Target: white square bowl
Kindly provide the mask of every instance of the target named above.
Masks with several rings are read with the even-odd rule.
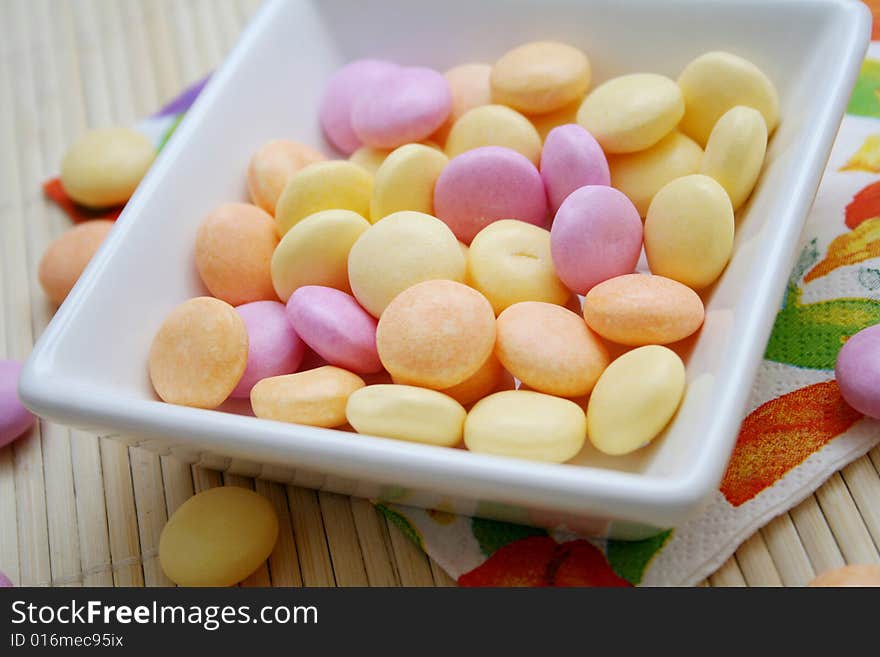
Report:
[[[19,385],[22,399],[35,412],[59,422],[110,433],[188,459],[315,487],[527,523],[626,537],[677,524],[695,512],[722,476],[790,269],[802,223],[811,204],[869,38],[870,15],[860,2],[840,0],[745,0],[737,2],[670,0],[546,0],[412,2],[407,0],[355,3],[345,0],[275,1],[264,7],[203,92],[127,206],[118,224],[37,344]],[[326,149],[317,124],[316,109],[325,81],[343,62],[370,55],[442,69],[468,61],[492,61],[515,44],[536,39],[557,39],[584,48],[593,63],[594,83],[625,72],[655,71],[675,78],[688,61],[707,50],[728,50],[754,61],[776,82],[781,100],[781,123],[771,141],[763,176],[749,204],[739,213],[734,257],[720,281],[706,297],[706,322],[688,360],[686,397],[674,421],[652,446],[626,458],[603,458],[588,448],[570,464],[543,464],[258,419],[239,414],[173,406],[157,401],[149,382],[146,363],[151,338],[168,312],[185,299],[205,293],[193,264],[193,239],[202,216],[220,202],[246,198],[244,170],[251,152],[268,139],[288,136]]]

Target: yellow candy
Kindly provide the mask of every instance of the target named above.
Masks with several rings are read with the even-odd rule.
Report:
[[[636,73],[611,79],[593,90],[585,99],[578,112],[577,121],[595,137],[606,153],[629,153],[649,148],[675,128],[684,113],[684,103],[681,91],[676,83],[665,76],[649,73]]]
[[[326,210],[309,216],[295,224],[283,237],[273,253],[271,264],[272,283],[280,299],[286,302],[297,288],[307,285],[320,285],[334,288],[350,293],[347,265],[348,257],[352,245],[370,226],[369,222],[357,213],[346,210]]]
[[[700,173],[679,178],[665,185],[654,197],[647,213],[644,230],[645,249],[649,267],[652,273],[676,280],[694,289],[701,289],[713,283],[724,269],[732,253],[734,233],[734,215],[730,200],[723,187],[713,179]]]
[[[334,209],[344,209],[353,211],[365,217],[369,216],[369,207],[372,190],[372,176],[356,164],[342,160],[313,163],[298,171],[292,176],[279,197],[275,212],[275,220],[278,233],[281,237],[296,223],[307,216],[323,210]]]
[[[419,282],[435,279],[446,279],[462,282],[465,275],[465,259],[457,239],[447,225],[435,217],[420,212],[404,211],[391,214],[374,224],[357,239],[349,254],[348,269],[352,292],[362,306],[375,317],[379,317],[384,309],[397,294]]]
[[[586,422],[583,410],[572,401],[532,391],[513,390],[495,393],[479,401],[470,411],[465,422],[464,433],[465,444],[471,451],[532,460],[561,463],[573,458],[583,447],[586,436]]]
[[[374,222],[397,211],[410,210],[431,214],[433,210],[433,190],[437,179],[448,162],[446,155],[436,149],[420,144],[407,144],[396,149],[386,158],[376,172],[370,206],[370,220]]]
[[[679,128],[704,146],[714,126],[723,114],[736,105],[745,105],[756,109],[764,116],[768,134],[772,134],[778,122],[779,116],[778,95],[772,82],[762,71],[749,61],[727,52],[716,51],[703,54],[689,63],[681,73],[678,82],[684,96],[685,112]]]
[[[542,301],[555,304],[564,305],[571,294],[556,275],[550,251],[550,231],[521,221],[508,219],[494,222],[482,229],[472,241],[468,255],[468,284],[480,291],[490,302],[496,315],[509,306],[522,301]]]
[[[472,149],[485,146],[500,146],[509,148],[522,154],[537,166],[539,164],[542,145],[541,138],[533,124],[522,114],[506,106],[494,104],[475,108],[467,112],[455,122],[447,137],[445,151],[450,158]]]
[[[325,155],[313,148],[295,141],[279,139],[268,142],[255,152],[250,161],[247,172],[247,181],[252,202],[270,214],[274,214],[277,201],[287,183],[295,172],[310,164],[326,160]]]
[[[461,441],[466,412],[462,405],[450,397],[437,391],[407,385],[381,384],[368,386],[353,393],[349,398],[346,410],[346,415],[350,424],[358,433],[442,446],[454,446]]]
[[[190,498],[174,512],[163,529],[159,540],[159,559],[163,570],[170,580],[181,586],[231,586],[245,579],[259,567],[271,554],[278,536],[278,520],[272,504],[265,498],[250,490],[235,486],[210,488]]]
[[[346,423],[345,409],[349,396],[355,391],[364,387],[365,383],[360,377],[346,370],[330,365],[302,372],[263,379],[254,386],[250,395],[253,411],[257,417],[285,422],[329,428],[341,426]]]
[[[553,112],[545,114],[530,116],[529,118],[537,130],[542,140],[546,140],[547,135],[555,128],[562,125],[577,123],[577,113],[583,101],[583,97],[580,97],[567,105]]]
[[[645,150],[629,154],[621,154],[609,157],[608,161],[611,175],[611,184],[628,196],[638,210],[641,216],[645,216],[653,196],[667,183],[679,177],[699,172],[703,154],[702,149],[690,138],[677,131],[673,131],[653,146]]]
[[[563,43],[546,41],[526,43],[505,53],[496,63],[492,70],[491,81],[493,102],[507,105],[527,114],[543,114],[557,110],[583,96],[589,87],[591,76],[591,70],[588,58],[581,50]]]
[[[736,106],[726,112],[715,125],[708,139],[705,155],[702,162],[701,172],[713,178],[723,186],[729,195],[734,211],[740,208],[749,196],[757,181],[764,160],[768,136],[766,124],[760,112],[752,108],[744,106]]]
[[[599,379],[589,399],[587,414],[588,437],[597,449],[609,455],[627,454],[650,443],[667,425],[679,406],[685,388],[685,367],[678,355],[666,347],[651,345],[635,349],[624,354],[611,363]]]
[[[371,175],[374,175],[391,151],[387,149],[383,149],[367,146],[362,146],[352,153],[349,157],[349,161],[360,166]]]
[[[445,144],[449,131],[454,123],[465,113],[471,109],[491,103],[490,77],[492,69],[491,65],[475,63],[457,66],[444,73],[452,95],[452,108],[446,122],[430,138],[440,144]]]
[[[68,150],[62,160],[60,178],[65,191],[76,202],[86,206],[97,208],[123,204],[128,200],[154,160],[156,152],[151,140],[141,133],[128,128],[110,127],[90,131],[78,139]]]

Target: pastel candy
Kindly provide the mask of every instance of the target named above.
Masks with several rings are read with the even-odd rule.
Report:
[[[0,588],[8,588],[15,587],[13,583],[4,573],[0,572]]]
[[[237,305],[259,300],[275,300],[276,296],[272,282],[270,262],[278,240],[272,216],[254,205],[242,203],[226,203],[216,208],[203,219],[196,236],[195,253],[196,266],[203,282],[212,295],[233,305]]]
[[[624,354],[611,363],[601,375],[590,396],[587,411],[587,427],[590,441],[601,452],[611,455],[627,454],[648,444],[664,429],[675,413],[681,401],[685,386],[685,369],[679,355],[664,346],[651,345],[637,348]]]
[[[356,391],[349,397],[345,414],[350,424],[359,433],[427,444],[452,447],[461,442],[466,411],[457,401],[437,391],[406,385],[381,384],[368,386]]]
[[[464,406],[468,406],[491,393],[498,390],[515,388],[515,382],[512,376],[506,372],[493,352],[475,374],[458,384],[440,391],[454,399]]]
[[[63,302],[98,249],[115,223],[108,220],[91,220],[76,225],[63,233],[51,243],[42,256],[38,268],[38,278],[41,286],[52,303],[59,305]]]
[[[586,424],[584,412],[577,404],[569,400],[532,391],[520,390],[511,390],[496,393],[482,399],[471,409],[465,421],[464,434],[464,443],[470,451],[516,458],[557,463],[565,462],[581,451],[586,439]]]
[[[467,244],[487,225],[500,219],[516,219],[541,226],[547,221],[547,203],[543,182],[537,169],[525,156],[508,148],[488,146],[466,152],[452,159],[439,177],[434,190],[434,208],[436,216],[447,224],[458,239]]]
[[[551,252],[558,276],[570,290],[583,295],[596,284],[613,277],[633,272],[640,256],[642,244],[642,223],[637,210],[626,196],[616,189],[605,186],[586,186],[572,192],[562,204],[556,214],[551,230]]]
[[[575,123],[554,128],[546,138],[540,161],[540,172],[546,188],[551,212],[555,214],[561,204],[570,193],[581,187],[588,185],[610,185],[610,175],[608,162],[599,144],[591,134]]]
[[[649,207],[644,228],[644,238],[647,261],[652,273],[674,279],[694,289],[701,289],[713,283],[724,269],[732,253],[734,233],[734,215],[730,200],[723,187],[713,179],[700,173],[675,179],[657,192]]]
[[[379,320],[376,337],[379,356],[385,368],[397,382],[436,389],[444,389],[458,384],[475,374],[486,361],[493,350],[496,332],[495,317],[490,304],[479,292],[458,282],[443,280],[430,280],[409,287],[392,300]]]
[[[374,373],[382,370],[376,346],[376,320],[365,311],[351,295],[333,288],[320,286],[304,286],[296,290],[287,302],[287,315],[291,324],[309,347],[330,364],[361,374]]]
[[[390,153],[392,149],[382,149],[369,146],[361,146],[348,157],[349,161],[358,165],[371,175],[374,175],[385,159]]]
[[[345,410],[348,398],[354,391],[364,387],[365,383],[359,376],[341,368],[328,365],[297,373],[264,379],[255,385],[251,392],[251,403],[255,415],[260,418],[326,428],[338,427],[346,423]]]
[[[35,418],[20,402],[17,390],[22,365],[17,361],[13,360],[0,359],[0,447],[7,445],[25,433],[35,423]]]
[[[656,193],[666,184],[677,178],[699,172],[703,158],[703,151],[698,144],[685,135],[677,131],[673,131],[650,148],[634,153],[614,155],[608,159],[611,177],[611,184],[626,195],[633,203],[642,217],[646,215],[651,201]]]
[[[268,142],[259,148],[251,158],[247,172],[247,179],[250,196],[253,203],[270,214],[274,214],[278,198],[292,175],[307,165],[327,159],[322,153],[311,147],[295,141],[281,139]]]
[[[286,302],[295,290],[306,285],[322,285],[350,292],[348,272],[348,257],[352,246],[370,226],[369,222],[359,214],[348,210],[326,210],[309,216],[296,223],[283,237],[273,253],[271,261],[271,274],[273,286],[279,298]]]
[[[808,583],[808,587],[880,587],[880,567],[876,564],[851,564],[821,573]]]
[[[165,319],[154,338],[149,353],[149,373],[154,389],[162,400],[169,403],[202,408],[214,408],[222,403],[236,387],[246,368],[248,357],[248,335],[245,322],[233,307],[221,300],[209,297],[199,297],[180,304]]]
[[[407,144],[392,151],[379,167],[375,175],[370,206],[370,219],[374,222],[394,212],[409,210],[431,214],[433,210],[433,197],[434,187],[438,178],[448,162],[446,155],[436,149],[420,144]]]
[[[249,398],[251,389],[261,379],[295,372],[302,362],[305,346],[288,320],[284,304],[274,301],[259,301],[239,306],[235,309],[244,321],[248,339],[248,350],[247,363],[244,373],[230,396],[234,398]]]
[[[577,122],[577,114],[583,101],[583,97],[581,97],[563,107],[550,113],[538,115],[531,115],[529,118],[537,130],[542,140],[546,140],[547,137],[552,130],[558,127],[569,124],[573,124]]]
[[[463,282],[465,275],[465,257],[452,231],[440,220],[424,213],[405,211],[392,214],[378,221],[360,236],[350,250],[348,264],[349,278],[353,294],[361,305],[375,317],[379,317],[394,297],[414,284],[431,279],[448,279]]]
[[[514,376],[534,390],[563,397],[575,397],[588,394],[609,362],[608,353],[601,341],[586,325],[580,316],[561,306],[539,302],[523,302],[511,306],[498,316],[495,353],[502,365]]]
[[[331,78],[325,90],[319,109],[320,122],[325,135],[338,150],[347,155],[359,148],[362,143],[352,127],[351,118],[352,107],[360,96],[366,94],[381,93],[388,77],[397,72],[399,68],[396,64],[387,61],[372,59],[361,59],[351,62],[336,72]]]
[[[445,151],[449,157],[454,157],[470,150],[485,146],[502,146],[521,153],[537,166],[541,157],[541,138],[535,127],[525,116],[510,108],[502,105],[493,104],[478,107],[470,110],[464,114],[454,123],[447,137]]]
[[[446,71],[444,75],[450,88],[452,99],[452,105],[450,113],[443,125],[430,138],[440,144],[445,144],[449,131],[454,123],[468,111],[476,107],[491,104],[490,76],[492,68],[489,64],[472,63],[454,67]]]
[[[880,418],[880,324],[861,330],[846,341],[838,354],[835,369],[835,375],[842,394],[847,403],[858,411],[870,417]]]
[[[398,69],[382,80],[381,89],[374,93],[365,93],[359,96],[352,106],[351,123],[357,137],[365,144],[380,148],[394,148],[407,143],[420,141],[430,136],[445,122],[452,108],[452,98],[448,83],[443,75],[431,69],[420,67],[407,67]]]
[[[655,144],[676,126],[684,113],[684,103],[681,91],[673,80],[653,73],[635,73],[611,79],[596,88],[587,96],[578,112],[577,121],[596,138],[606,153],[624,153],[642,150]]]
[[[697,331],[702,324],[704,316],[704,307],[699,295],[685,285],[661,276],[638,274],[629,274],[610,279],[593,287],[584,297],[583,312],[587,325],[602,337],[616,343],[631,346],[639,346],[651,344],[668,344],[685,338]]]

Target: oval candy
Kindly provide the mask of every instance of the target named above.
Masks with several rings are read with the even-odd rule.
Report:
[[[345,407],[350,394],[366,385],[362,379],[352,372],[333,366],[323,366],[314,369],[292,374],[263,379],[254,386],[251,392],[251,404],[256,417],[285,422],[328,428],[338,427],[346,423]]]
[[[429,138],[441,145],[445,143],[452,125],[463,115],[468,111],[476,107],[491,104],[490,76],[492,68],[489,64],[472,63],[456,66],[446,71],[444,75],[450,88],[452,99],[452,105],[450,113],[443,125]]]
[[[391,152],[384,160],[375,173],[370,208],[370,218],[373,223],[395,212],[407,210],[433,214],[433,195],[436,182],[448,162],[446,155],[434,148],[420,144],[406,144]]]
[[[835,375],[842,395],[848,404],[858,411],[872,418],[880,418],[880,324],[860,330],[843,344],[838,354],[835,367]]]
[[[574,190],[587,185],[610,185],[610,174],[608,162],[598,142],[585,130],[579,125],[571,124],[556,128],[547,136],[541,156],[540,170],[547,192],[551,212],[555,214],[562,203]]]
[[[67,230],[50,243],[40,260],[38,268],[38,279],[42,288],[52,303],[60,305],[66,298],[114,225],[113,221],[96,219],[80,223]]]
[[[274,215],[277,201],[288,181],[298,171],[309,164],[326,160],[325,156],[314,148],[292,140],[279,139],[267,142],[254,153],[250,160],[247,172],[247,180],[250,196],[253,203],[268,213]]]
[[[496,146],[508,148],[522,154],[537,166],[541,157],[542,145],[541,138],[533,124],[522,114],[504,105],[493,104],[476,107],[463,114],[453,125],[446,140],[445,151],[451,159],[467,151],[486,146]]]

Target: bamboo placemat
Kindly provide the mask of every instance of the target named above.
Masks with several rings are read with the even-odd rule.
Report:
[[[281,521],[280,540],[268,563],[242,585],[295,585],[447,586],[455,584],[392,524],[388,524],[368,501],[209,470],[43,421],[31,436],[0,450],[0,570],[22,585],[169,586],[157,562],[158,537],[168,516],[193,493],[222,484],[253,488],[274,502]],[[52,313],[36,281],[37,262],[48,242],[70,224],[62,212],[44,200],[39,184],[56,169],[65,149],[77,135],[93,125],[133,124],[218,65],[258,5],[259,0],[2,0],[0,8],[0,356],[24,359]],[[753,535],[704,586],[802,585],[820,571],[848,563],[880,563],[880,447],[832,477],[818,492]]]

